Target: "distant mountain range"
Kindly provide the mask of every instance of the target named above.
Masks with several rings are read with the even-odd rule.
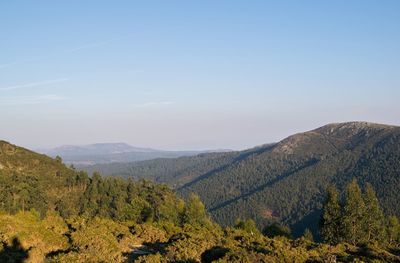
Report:
[[[185,197],[191,191],[199,194],[214,219],[224,225],[231,225],[239,218],[254,218],[260,227],[274,221],[280,221],[293,227],[295,236],[301,234],[307,226],[316,233],[320,211],[327,186],[333,183],[343,194],[344,186],[353,178],[357,178],[362,187],[367,182],[372,184],[386,213],[400,216],[400,133],[400,127],[361,122],[350,122],[348,123],[330,124],[314,130],[293,135],[275,144],[270,144],[239,152],[209,153],[173,159],[160,159],[141,162],[91,166],[86,169],[91,172],[97,170],[106,174],[148,179],[169,184]]]
[[[45,150],[36,150],[39,152],[51,156],[51,157],[60,156],[65,163],[73,164],[79,167],[101,163],[126,162],[132,162],[155,159],[158,158],[174,158],[183,156],[187,156],[198,155],[196,154],[212,151],[167,151],[145,148],[135,147],[125,143],[96,143],[98,144],[82,145],[67,145]]]
[[[114,154],[117,154],[129,152],[157,152],[157,150],[146,148],[134,147],[128,144],[124,143],[95,143],[97,144],[81,145],[66,145],[47,150],[46,153],[50,155],[57,155],[57,154],[65,156],[88,155]]]
[[[344,241],[334,246],[312,242],[309,234],[300,239],[291,240],[281,236],[270,237],[279,233],[287,235],[283,228],[271,226],[264,231],[267,236],[261,235],[251,221],[242,221],[234,227],[223,229],[208,220],[203,204],[194,195],[185,204],[168,187],[143,181],[126,180],[96,175],[89,178],[86,173],[69,168],[63,164],[59,158],[51,158],[0,140],[0,238],[3,248],[0,252],[0,262],[22,262],[27,258],[33,262],[120,262],[124,261],[159,262],[320,262],[334,262],[337,256],[338,262],[399,262],[398,244],[395,226],[389,228],[391,236],[396,238],[390,246],[383,242],[374,240],[369,244],[354,246]],[[200,154],[196,156],[141,162],[140,170],[145,176],[158,173],[160,177],[154,179],[175,182],[182,180],[178,192],[183,195],[190,191],[197,191],[208,203],[208,208],[212,216],[225,224],[230,224],[232,218],[255,218],[259,226],[266,221],[293,222],[294,235],[298,237],[304,227],[316,228],[318,220],[321,201],[327,184],[332,183],[343,189],[343,182],[354,176],[362,183],[369,182],[373,183],[386,214],[399,214],[399,137],[399,127],[366,127],[346,125],[342,126],[330,126],[310,132],[293,136],[277,144],[259,147],[242,152]],[[373,238],[386,238],[384,233]],[[153,162],[157,170],[148,165]],[[151,169],[146,174],[146,167]]]

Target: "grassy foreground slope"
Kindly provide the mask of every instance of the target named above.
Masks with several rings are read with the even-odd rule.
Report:
[[[314,243],[310,235],[294,240],[290,239],[279,233],[262,235],[253,221],[238,222],[234,227],[223,228],[211,221],[203,204],[196,195],[191,195],[186,202],[177,197],[168,187],[148,182],[117,178],[103,178],[98,174],[88,177],[85,173],[75,171],[64,166],[60,160],[47,157],[1,141],[0,166],[0,262],[331,262],[335,259],[345,262],[350,262],[362,260],[368,262],[400,262],[399,244],[400,228],[398,224],[392,229],[394,241],[390,246],[373,244],[354,246],[342,243],[332,246]]]
[[[34,212],[20,212],[14,215],[0,214],[0,262],[81,262],[151,262],[155,263],[168,262],[240,262],[244,263],[263,262],[400,262],[400,249],[395,247],[384,248],[371,244],[360,246],[354,246],[343,243],[333,246],[315,243],[304,237],[294,240],[281,236],[271,238],[263,235],[255,229],[237,227],[223,229],[214,224],[204,225],[196,223],[180,225],[173,225],[166,223],[142,223],[122,222],[98,217],[91,219],[80,217],[64,219],[55,213],[50,212],[42,219]]]

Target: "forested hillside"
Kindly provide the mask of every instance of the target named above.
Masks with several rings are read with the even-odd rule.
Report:
[[[340,194],[344,192],[344,187],[353,177],[357,178],[362,187],[369,181],[375,189],[386,214],[400,215],[400,207],[397,205],[400,199],[400,127],[368,123],[352,122],[353,123],[332,124],[307,132],[291,136],[276,144],[267,145],[241,152],[214,154],[207,154],[195,157],[166,160],[159,160],[112,166],[99,166],[108,174],[114,174],[113,168],[118,167],[115,171],[122,175],[152,179],[158,182],[164,182],[174,187],[184,196],[191,192],[198,193],[213,217],[219,224],[232,225],[237,218],[254,218],[260,227],[276,221],[289,225],[294,229],[294,235],[300,235],[308,226],[315,234],[324,194],[327,185],[332,184],[338,187]]]
[[[205,176],[212,173],[216,170],[220,170],[234,161],[241,154],[238,152],[228,152],[226,153],[207,153],[189,157],[182,157],[174,159],[159,159],[139,162],[123,163],[99,164],[82,168],[89,173],[99,172],[105,175],[129,177],[137,179],[143,178],[154,181],[158,183],[165,183],[174,188],[177,188],[187,183],[191,182],[200,176]]]
[[[105,217],[115,219],[134,220],[139,222],[152,221],[167,218],[171,219],[176,218],[182,205],[182,201],[165,185],[157,185],[143,180],[139,181],[127,180],[119,178],[102,178],[98,173],[90,177],[84,172],[77,172],[63,165],[60,159],[53,159],[10,144],[5,142],[1,142],[0,155],[0,209],[5,212],[12,213],[34,209],[43,217],[48,210],[54,210],[64,217],[68,217],[80,215]]]
[[[327,244],[313,242],[313,234],[307,229],[300,239],[292,239],[290,228],[275,223],[267,226],[261,232],[252,219],[237,220],[231,227],[223,228],[215,223],[209,216],[200,198],[195,194],[189,194],[185,202],[176,196],[169,187],[147,181],[109,177],[105,178],[96,172],[91,176],[66,167],[59,158],[53,159],[2,141],[0,151],[0,262],[293,262],[332,262],[337,259],[346,262],[357,260],[385,262],[400,262],[400,225],[397,217],[382,219],[383,214],[372,187],[368,188],[362,196],[355,180],[348,186],[344,202],[339,202],[334,192],[322,193],[325,205],[321,225],[323,237]],[[240,161],[246,157],[239,154],[229,162],[225,155],[214,154],[227,164]],[[358,234],[349,236],[334,232],[332,225]],[[250,155],[259,149],[248,151]],[[208,177],[196,177],[202,181]],[[350,209],[356,207],[363,209]]]
[[[77,185],[81,186],[82,191],[88,180],[88,176],[83,173],[76,173],[62,164],[60,159],[55,160],[51,158],[8,143],[0,140],[0,204],[2,209],[8,212],[14,212],[29,209],[33,207],[41,212],[46,211],[47,207],[53,207],[59,202],[68,197],[68,193],[78,188]],[[72,190],[72,184],[76,184]]]
[[[131,177],[137,179],[148,179],[160,183],[165,183],[176,189],[201,178],[210,176],[216,172],[221,171],[234,163],[237,163],[249,156],[264,151],[274,144],[269,144],[242,151],[220,152],[199,154],[195,156],[188,156],[177,158],[162,158],[151,160],[135,162],[118,162],[107,164],[99,164],[81,167],[81,169],[89,173],[97,172],[109,176],[116,176]]]
[[[346,123],[329,125],[312,131],[292,136],[280,142],[275,146],[246,158],[239,163],[233,165],[204,179],[185,186],[180,189],[180,193],[197,192],[201,196],[212,215],[221,224],[232,224],[236,218],[253,218],[261,225],[267,224],[272,220],[277,220],[293,227],[297,234],[301,233],[306,227],[316,226],[326,185],[333,184],[343,193],[344,187],[354,176],[363,185],[367,182],[371,183],[375,189],[386,213],[400,215],[400,208],[397,204],[400,199],[400,128],[388,126],[364,123]]]

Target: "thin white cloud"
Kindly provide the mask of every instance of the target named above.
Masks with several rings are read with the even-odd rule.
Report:
[[[58,53],[63,52],[75,52],[80,50],[103,46],[113,42],[127,38],[128,37],[122,37],[124,38],[119,38],[108,40],[95,42],[84,44],[83,45],[64,50],[62,51],[63,50],[58,51]],[[0,69],[2,69],[10,67],[17,65],[24,64],[30,62],[39,61],[47,57],[41,57],[39,58],[35,58],[25,59],[20,61],[16,61],[7,63],[0,64]],[[54,55],[49,57],[52,57],[56,55],[57,54],[52,54]]]
[[[31,62],[39,61],[42,58],[28,58],[30,59],[25,59],[20,61],[16,61],[8,63],[0,64],[0,69],[2,69],[10,67],[21,64],[23,64]]]
[[[113,42],[111,41],[104,41],[100,42],[96,42],[87,44],[73,48],[65,50],[67,51],[65,52],[73,52],[81,50],[86,49],[97,47],[103,46],[108,44],[109,43]]]
[[[155,101],[153,102],[147,102],[142,104],[138,104],[134,106],[138,108],[143,108],[157,106],[159,106],[170,105],[174,103],[171,101]]]
[[[68,78],[60,78],[58,79],[54,79],[46,80],[38,82],[35,82],[23,84],[11,86],[0,88],[0,91],[6,91],[20,89],[25,88],[29,88],[33,87],[42,86],[59,83],[65,82],[69,80]]]
[[[129,38],[127,37],[121,37],[119,38],[112,39],[101,41],[93,42],[85,44],[69,49],[65,50],[65,52],[72,52],[79,51],[84,49],[88,49],[92,48],[99,47],[110,44],[111,43],[125,39]]]
[[[67,98],[57,95],[52,94],[49,94],[45,95],[30,96],[6,97],[0,97],[0,105],[6,105],[10,106],[21,105],[30,105],[47,103],[66,100],[65,99]]]
[[[87,49],[98,47],[110,44],[110,43],[122,40],[129,38],[129,36],[124,36],[126,37],[121,37],[107,40],[88,43],[68,49],[62,50],[60,50],[56,53],[69,52],[74,52],[82,50]],[[11,67],[16,65],[23,64],[30,62],[39,61],[45,58],[52,57],[56,56],[58,54],[52,54],[54,55],[44,57],[34,58],[25,59],[20,61],[16,61],[7,63],[0,64],[0,69]]]
[[[12,62],[10,63],[0,64],[0,69],[5,68],[18,64],[18,62]]]

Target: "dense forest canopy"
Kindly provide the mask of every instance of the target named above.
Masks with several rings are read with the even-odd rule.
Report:
[[[356,133],[345,128],[329,127],[292,137],[280,143],[256,148],[243,152],[206,154],[196,157],[187,157],[194,162],[184,163],[185,158],[179,160],[183,169],[196,170],[188,177],[180,178],[165,177],[175,181],[182,198],[166,185],[137,178],[105,177],[97,173],[89,174],[65,166],[60,158],[51,158],[2,141],[0,143],[0,262],[122,262],[293,262],[326,262],[363,260],[369,262],[400,262],[400,227],[397,202],[398,184],[388,186],[398,181],[398,128],[379,127],[369,127],[367,131],[363,125]],[[256,184],[259,190],[226,204],[225,196],[235,196],[235,192],[225,192],[236,185],[235,179],[242,182],[241,190],[245,193],[252,190],[245,182]],[[212,201],[214,205],[222,202],[221,209],[232,209],[229,214],[218,214],[220,210],[207,206],[207,197],[212,197],[215,191],[212,187],[224,190],[217,196],[223,199]],[[273,199],[280,210],[263,211],[264,221],[260,221],[257,213],[260,200],[267,204]],[[311,215],[311,225],[303,223],[302,228],[297,228],[292,220]],[[214,218],[219,219],[226,217],[227,223],[222,226],[215,223]],[[224,182],[219,180],[229,171],[233,177]],[[256,181],[266,175],[266,186]],[[293,219],[283,217],[285,210],[288,215],[295,212]],[[192,191],[204,183],[203,191]],[[202,167],[212,167],[212,172],[205,172]],[[328,144],[325,132],[331,136]],[[169,167],[171,163],[167,161],[163,164]],[[331,141],[333,137],[337,137],[337,141]],[[170,169],[176,172],[180,169]]]
[[[253,218],[260,228],[277,221],[291,226],[294,236],[300,236],[308,227],[315,235],[319,235],[317,227],[327,185],[334,184],[343,198],[345,187],[353,178],[357,178],[360,185],[364,188],[368,182],[373,186],[386,216],[392,214],[400,217],[400,208],[397,204],[400,199],[400,127],[360,122],[349,123],[330,124],[308,132],[293,135],[275,144],[269,144],[239,152],[216,153],[175,159],[163,159],[134,163],[117,163],[109,165],[98,165],[88,168],[90,172],[97,170],[109,175],[119,175],[136,179],[143,178],[167,184],[176,189],[180,195],[186,196],[191,192],[197,193],[204,202],[213,219],[225,226],[234,224],[237,218]]]

